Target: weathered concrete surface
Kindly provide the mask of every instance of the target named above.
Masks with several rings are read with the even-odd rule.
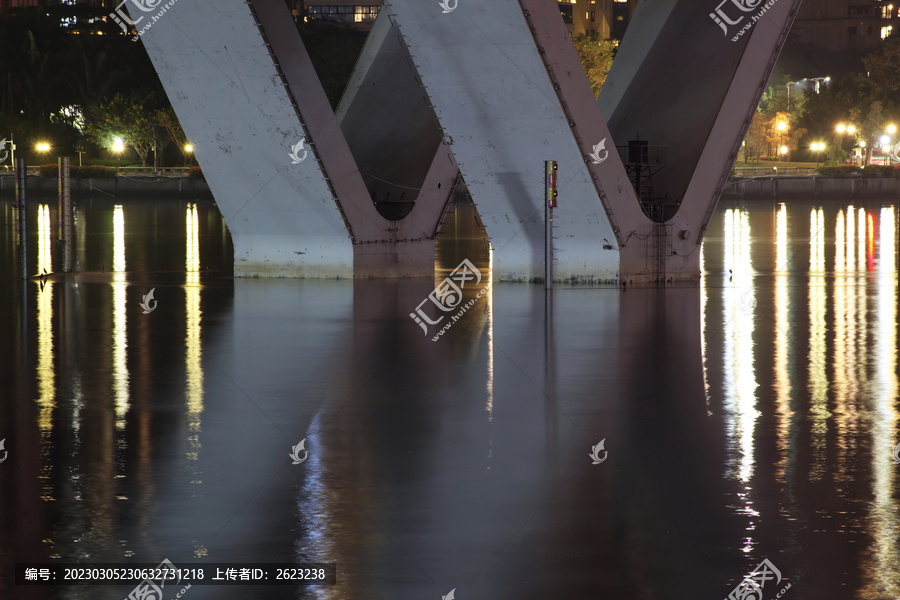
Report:
[[[543,161],[559,160],[559,208],[555,210],[554,280],[597,281],[615,280],[618,269],[618,252],[603,249],[604,237],[615,247],[613,230],[569,126],[517,0],[492,0],[459,3],[452,12],[443,13],[439,3],[416,0],[388,0],[383,9],[399,29],[487,231],[493,248],[493,278],[502,281],[531,281],[543,278]]]
[[[314,277],[353,277],[353,256],[351,240],[323,174],[311,153],[299,164],[292,164],[291,148],[310,133],[300,123],[247,4],[239,0],[223,0],[214,4],[179,2],[170,8],[141,38],[183,126],[235,243],[235,276]]]
[[[716,2],[700,7],[695,0],[662,0],[639,3],[598,101],[613,136],[621,146],[638,136],[652,145],[667,145],[667,167],[654,177],[653,184],[657,195],[667,194],[682,203],[677,214],[667,222],[663,238],[654,235],[622,247],[622,278],[647,279],[661,276],[674,279],[692,279],[700,276],[699,248],[708,223],[740,145],[801,0],[779,0],[758,19],[750,30],[732,42],[732,37],[762,9],[763,4],[745,12],[727,2],[728,19],[737,22],[726,32],[708,15],[716,9]],[[620,222],[622,231],[637,227],[628,218]],[[665,263],[653,273],[654,256]]]

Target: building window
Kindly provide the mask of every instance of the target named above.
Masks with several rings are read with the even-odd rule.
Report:
[[[887,5],[881,7],[881,19],[888,19],[892,18],[893,5]]]
[[[596,20],[596,11],[590,11],[590,20],[591,22],[595,22]]]
[[[559,7],[562,17],[565,23],[570,25],[573,24],[573,6],[570,4],[560,4]]]
[[[354,21],[358,23],[363,22],[371,22],[376,18],[379,10],[379,6],[355,6],[354,17]]]
[[[856,36],[857,32],[857,28],[854,26],[850,26],[852,27],[848,27],[848,36]]]
[[[380,7],[376,5],[358,5],[354,6],[348,5],[339,6],[331,5],[311,5],[307,7],[309,20],[321,20],[336,21],[350,23],[354,22],[359,23],[371,22],[377,15]]]
[[[863,15],[870,14],[870,6],[864,5],[849,5],[848,8],[848,15]]]
[[[886,38],[890,35],[892,30],[892,26],[886,26],[881,28],[881,39],[885,39]]]

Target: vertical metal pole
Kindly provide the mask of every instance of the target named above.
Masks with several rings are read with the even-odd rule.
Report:
[[[26,179],[26,167],[24,159],[19,159],[15,173],[16,185],[16,204],[18,212],[17,229],[17,235],[21,251],[21,275],[23,280],[27,279],[27,222],[26,199],[25,187]]]
[[[545,289],[552,289],[553,281],[552,266],[553,260],[552,237],[552,231],[553,209],[556,205],[557,185],[557,161],[545,161],[545,191],[544,195],[545,221]]]
[[[72,259],[72,214],[70,174],[71,170],[69,157],[61,157],[61,224],[62,228],[61,233],[63,245],[63,272],[71,272],[73,268]]]
[[[545,234],[545,289],[552,289],[551,266],[552,262],[551,253],[552,255],[551,244],[552,236],[551,231],[549,197],[550,193],[549,188],[549,161],[545,161],[545,167],[544,171],[545,179],[544,208]]]

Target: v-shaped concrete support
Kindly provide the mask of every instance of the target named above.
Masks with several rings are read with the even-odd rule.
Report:
[[[608,118],[609,130],[619,144],[638,138],[665,147],[666,167],[653,176],[654,193],[680,205],[675,216],[655,228],[658,234],[622,245],[622,279],[692,279],[700,276],[700,245],[737,153],[794,19],[800,0],[774,0],[739,3],[689,0],[660,0],[639,3],[598,100],[601,111]],[[618,220],[623,231],[647,227],[650,219],[632,212]],[[658,256],[656,273],[650,266],[647,257]]]
[[[390,220],[378,213],[284,3],[279,0],[221,0],[214,3],[181,3],[175,5],[140,36],[189,138],[232,235],[235,248],[235,275],[243,276],[330,277],[433,277],[435,231],[439,217],[455,182],[456,170],[445,150],[435,149],[433,163],[421,185],[430,201],[421,203],[406,220]]]

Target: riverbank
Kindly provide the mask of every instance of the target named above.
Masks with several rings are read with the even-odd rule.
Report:
[[[204,179],[191,177],[138,176],[118,176],[114,178],[71,179],[71,196],[77,198],[126,196],[131,197],[153,197],[213,198],[208,185]],[[26,181],[26,197],[57,197],[59,191],[57,178],[28,175]],[[2,174],[0,178],[0,198],[15,197],[15,180],[12,174]]]
[[[726,183],[721,199],[725,200],[766,198],[791,199],[808,199],[812,198],[833,199],[865,199],[880,198],[887,199],[900,198],[900,179],[875,177],[850,177],[838,178],[818,176],[774,176],[770,177],[736,178]]]

